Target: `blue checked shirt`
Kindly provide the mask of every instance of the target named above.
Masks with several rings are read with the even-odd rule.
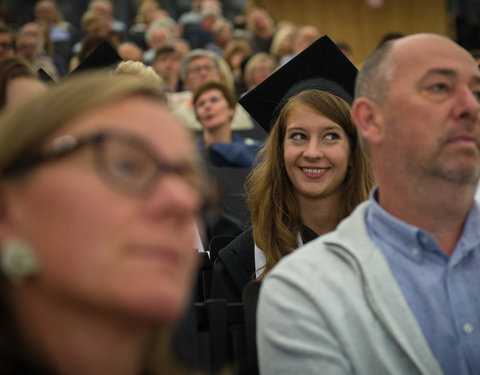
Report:
[[[366,215],[367,232],[385,257],[395,278],[422,330],[425,338],[445,375],[467,375],[480,374],[480,212],[477,202],[473,205],[468,215],[461,238],[450,258],[441,251],[435,238],[427,232],[405,223],[386,212],[375,199],[376,189],[370,194],[370,203]]]

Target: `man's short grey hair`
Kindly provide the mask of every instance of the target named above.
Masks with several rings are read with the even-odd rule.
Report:
[[[211,59],[214,63],[218,72],[220,73],[219,56],[215,52],[203,49],[195,49],[191,51],[183,58],[180,69],[180,75],[182,80],[185,81],[187,77],[187,69],[190,62],[198,58],[202,57],[206,57]]]
[[[392,56],[393,42],[389,41],[374,50],[367,58],[364,62],[356,78],[355,91],[355,98],[365,97],[377,103],[382,103],[388,94],[395,69],[395,62]]]

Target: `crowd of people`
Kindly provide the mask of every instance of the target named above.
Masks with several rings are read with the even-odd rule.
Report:
[[[245,286],[252,281],[261,283],[257,319],[259,374],[421,374],[472,375],[480,372],[480,231],[480,207],[474,198],[480,176],[480,72],[474,56],[447,37],[433,34],[387,34],[358,70],[352,63],[349,45],[321,35],[316,27],[275,21],[265,9],[255,9],[232,20],[224,18],[219,0],[193,0],[190,11],[173,20],[156,0],[140,0],[135,20],[116,20],[111,0],[91,0],[78,26],[64,20],[54,0],[37,0],[33,20],[21,25],[0,21],[0,360],[1,374],[197,374],[171,346],[193,303],[199,256],[213,236],[227,234],[236,238],[217,254],[209,297],[240,303]],[[225,211],[208,170],[248,171],[244,188],[249,222],[242,223]]]

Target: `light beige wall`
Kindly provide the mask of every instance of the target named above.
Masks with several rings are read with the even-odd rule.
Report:
[[[326,34],[335,41],[340,40],[346,41],[352,46],[354,63],[358,66],[377,44],[380,39],[387,31],[398,31],[408,34],[422,32],[433,32],[453,37],[453,27],[446,9],[446,0],[384,0],[384,6],[376,9],[367,7],[366,0],[247,0],[247,7],[258,6],[267,9],[277,21],[288,20],[299,25],[311,24],[317,26],[322,34]]]

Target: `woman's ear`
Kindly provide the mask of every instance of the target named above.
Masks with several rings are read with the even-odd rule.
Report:
[[[367,143],[372,144],[380,143],[384,134],[384,119],[383,112],[379,105],[371,100],[364,97],[360,97],[354,101],[351,111],[352,118],[359,132]]]
[[[0,272],[4,275],[13,283],[17,283],[31,276],[38,274],[40,266],[36,253],[29,243],[19,238],[15,230],[14,221],[12,217],[9,201],[9,196],[7,188],[0,182]]]

